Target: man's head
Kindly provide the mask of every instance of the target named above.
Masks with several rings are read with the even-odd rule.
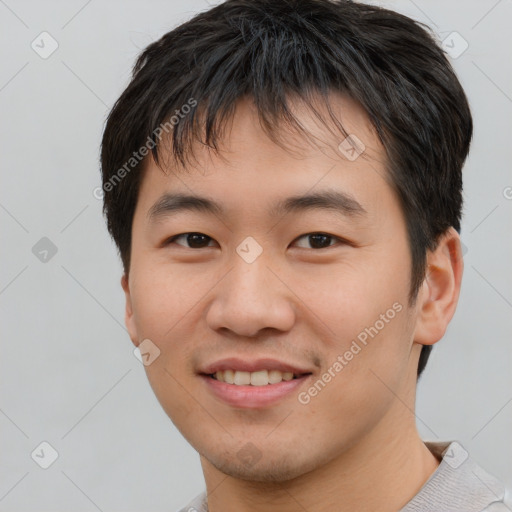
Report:
[[[124,268],[123,285],[127,299],[127,325],[134,344],[150,338],[161,354],[146,370],[155,393],[174,423],[197,450],[225,473],[256,479],[283,479],[309,471],[372,432],[388,429],[404,414],[390,389],[411,398],[433,344],[441,338],[456,307],[462,269],[458,236],[462,205],[462,168],[472,136],[472,120],[466,97],[442,50],[418,23],[383,8],[343,1],[311,0],[232,0],[200,14],[150,45],[136,62],[133,79],[112,110],[105,129],[101,155],[105,210],[109,230],[119,248]],[[278,405],[265,407],[229,405],[211,389],[210,365],[228,356],[246,360],[270,356],[310,373],[294,399],[283,398],[295,418],[279,433],[268,435],[286,412]],[[248,438],[266,456],[266,464],[250,466],[232,458]],[[293,447],[305,440],[307,448],[290,458]],[[323,384],[308,392],[320,378]]]

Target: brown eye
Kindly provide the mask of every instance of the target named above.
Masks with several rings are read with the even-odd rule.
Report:
[[[200,233],[181,233],[183,234],[176,235],[170,238],[164,245],[168,245],[175,242],[180,239],[184,239],[186,244],[185,247],[195,249],[207,247],[209,241],[213,240],[212,238],[204,234]],[[181,243],[175,243],[178,245],[184,245]]]
[[[311,247],[300,247],[303,248],[322,249],[327,248],[333,245],[330,241],[338,241],[343,242],[342,240],[335,236],[324,233],[311,233],[300,236],[297,240],[306,239],[310,246]]]

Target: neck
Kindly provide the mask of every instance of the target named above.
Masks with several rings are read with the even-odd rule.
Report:
[[[276,483],[246,481],[233,478],[219,471],[203,458],[201,460],[207,488],[209,512],[295,512],[302,509],[311,512],[344,511],[391,512],[399,510],[414,497],[438,466],[439,462],[428,449],[419,436],[414,423],[414,416],[397,400],[395,406],[402,411],[391,420],[386,418],[362,439],[325,465],[292,480]]]

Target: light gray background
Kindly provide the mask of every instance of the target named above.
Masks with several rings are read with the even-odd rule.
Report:
[[[205,0],[125,1],[56,1],[0,0],[1,67],[0,72],[0,152],[1,172],[0,207],[2,260],[0,271],[1,354],[0,429],[2,438],[0,466],[0,511],[175,511],[203,489],[204,483],[198,455],[183,439],[161,408],[153,394],[124,327],[124,297],[120,286],[121,266],[105,227],[100,204],[92,192],[100,183],[98,159],[101,134],[108,111],[127,84],[135,57],[144,46],[209,5]],[[512,487],[512,347],[510,334],[512,325],[511,149],[512,101],[512,2],[508,0],[450,1],[402,0],[379,3],[433,26],[442,41],[454,30],[470,44],[468,50],[452,61],[471,102],[475,125],[474,145],[464,171],[466,204],[461,237],[467,249],[460,305],[444,339],[435,348],[418,390],[417,424],[424,439],[459,440],[482,466],[502,480],[508,487]],[[45,471],[30,456],[43,440],[51,444],[58,453],[58,459]],[[48,31],[60,47],[45,60],[30,47],[42,31]],[[42,263],[31,250],[42,237],[47,237],[57,246],[57,254]]]

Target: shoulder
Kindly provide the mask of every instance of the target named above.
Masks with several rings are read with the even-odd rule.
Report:
[[[198,495],[184,507],[179,509],[177,512],[208,512],[207,501],[207,495],[205,490]]]

